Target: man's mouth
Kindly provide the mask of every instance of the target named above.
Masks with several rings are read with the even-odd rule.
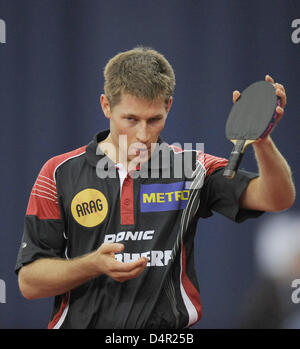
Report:
[[[144,153],[151,151],[151,145],[149,146],[145,145],[143,146],[133,147],[133,151],[135,152]]]

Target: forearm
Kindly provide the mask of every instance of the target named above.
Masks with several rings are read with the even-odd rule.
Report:
[[[26,298],[31,299],[48,297],[62,294],[86,282],[96,276],[97,274],[91,266],[90,259],[90,255],[86,255],[81,257],[68,260],[52,258],[40,259],[22,267],[19,273],[19,286],[22,293]]]
[[[270,137],[268,135],[267,139],[253,145],[258,166],[259,173],[259,177],[251,181],[243,198],[243,207],[268,211],[280,211],[288,208],[293,204],[295,197],[295,189],[290,168],[287,162],[281,154]]]
[[[123,282],[139,276],[146,267],[148,260],[146,257],[141,257],[134,261],[126,263],[117,261],[115,257],[115,253],[119,253],[123,251],[125,245],[118,243],[103,243],[98,249],[83,256],[68,260],[53,258],[40,259],[33,262],[22,267],[19,272],[19,286],[22,293],[25,298],[31,299],[48,297],[62,294],[86,282],[99,275],[104,274],[119,282]]]

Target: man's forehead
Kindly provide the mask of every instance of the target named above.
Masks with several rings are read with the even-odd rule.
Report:
[[[146,110],[156,112],[154,111],[162,110],[162,113],[166,108],[166,104],[165,98],[161,97],[158,97],[154,99],[148,99],[140,97],[138,97],[128,93],[122,92],[121,96],[120,97],[120,102],[115,106],[121,108],[126,108],[128,111],[128,113],[134,115],[134,111],[140,110],[141,111],[145,111],[146,108]],[[156,114],[160,114],[158,111]]]
[[[139,103],[143,103],[151,105],[159,104],[164,102],[164,98],[163,97],[159,97],[152,99],[145,98],[137,96],[134,95],[127,92],[122,92],[120,96],[120,102],[125,101],[133,101]]]

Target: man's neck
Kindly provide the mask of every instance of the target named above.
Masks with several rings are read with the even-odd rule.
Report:
[[[119,147],[113,143],[110,132],[107,137],[103,140],[99,142],[98,141],[98,145],[104,154],[108,157],[115,163],[118,163],[119,161]]]

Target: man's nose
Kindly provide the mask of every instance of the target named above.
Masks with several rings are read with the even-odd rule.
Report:
[[[136,136],[138,141],[142,143],[147,143],[149,141],[150,137],[150,135],[148,129],[147,124],[143,123],[139,125],[138,131]]]

